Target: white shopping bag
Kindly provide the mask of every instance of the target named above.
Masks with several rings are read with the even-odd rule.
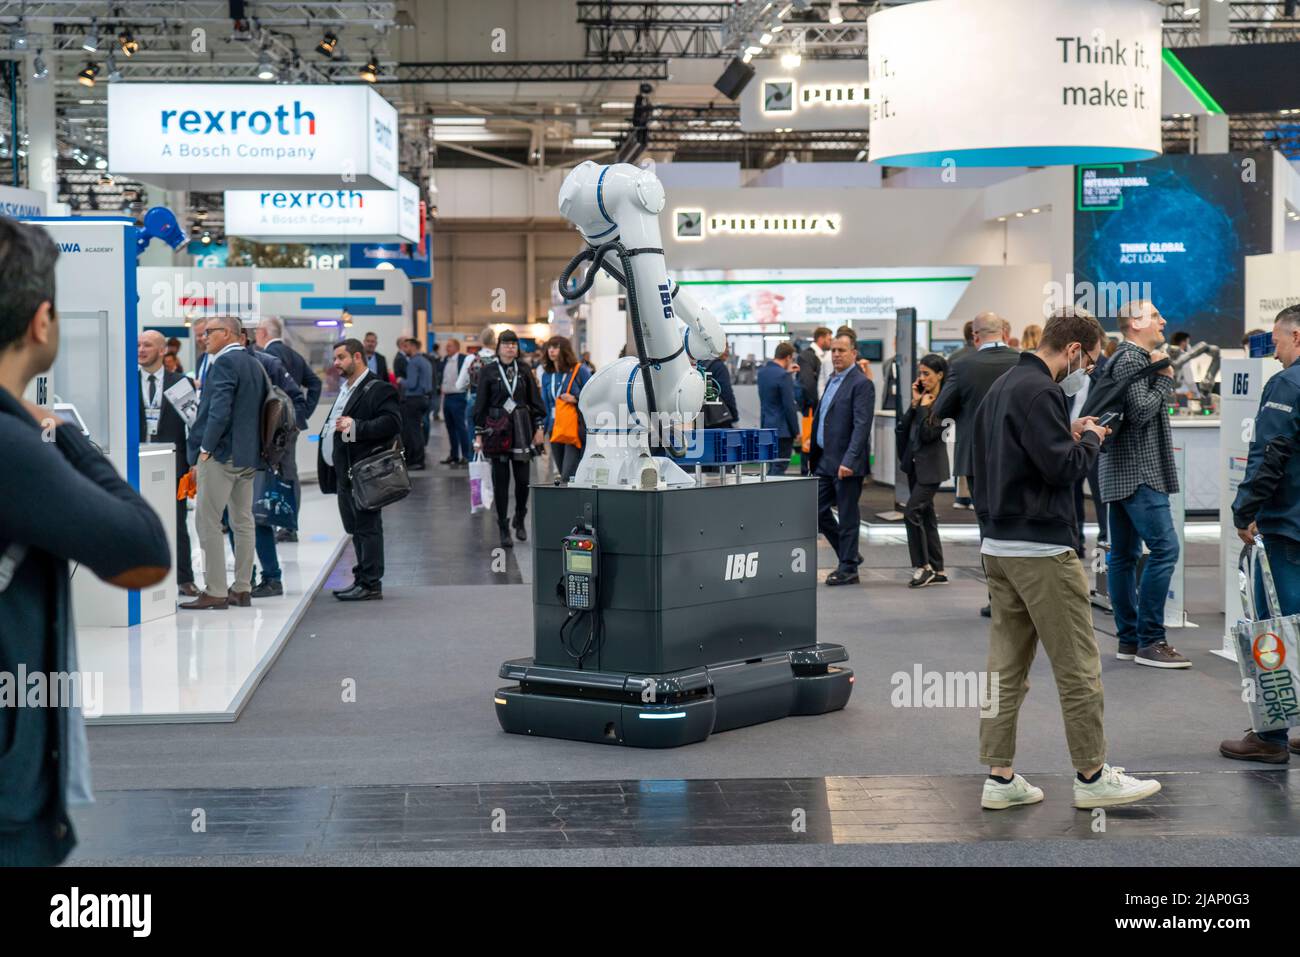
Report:
[[[469,464],[470,494],[471,501],[470,506],[471,514],[476,514],[481,511],[491,509],[494,502],[490,463],[479,452]]]
[[[1250,693],[1243,695],[1249,707],[1253,731],[1276,731],[1300,725],[1300,615],[1282,616],[1271,568],[1261,539],[1256,538],[1256,545],[1244,548],[1239,561],[1244,619],[1238,621],[1234,632],[1243,686]],[[1257,609],[1253,599],[1256,576],[1263,581],[1267,609]]]

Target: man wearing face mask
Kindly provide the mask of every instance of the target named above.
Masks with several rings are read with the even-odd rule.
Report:
[[[1077,772],[1073,788],[1074,806],[1088,808],[1126,804],[1158,792],[1159,782],[1137,780],[1106,764],[1100,658],[1094,634],[1086,575],[1075,550],[1077,530],[1072,490],[1097,456],[1107,432],[1091,417],[1069,421],[1068,397],[1077,393],[1100,353],[1104,334],[1097,320],[1080,308],[1059,309],[1047,323],[1037,351],[1021,353],[1018,363],[992,386],[976,414],[973,456],[975,505],[983,539],[981,549],[992,606],[988,673],[999,677],[991,708],[982,710],[980,725],[980,759],[991,768],[982,799],[983,808],[1002,809],[1041,801],[1044,793],[1013,771],[1018,713],[1028,688],[1028,675],[1040,641],[1050,660],[1058,691],[1072,763]]]
[[[1191,662],[1168,644],[1163,620],[1169,585],[1179,556],[1179,541],[1173,522],[1169,497],[1180,490],[1173,457],[1171,428],[1167,411],[1175,386],[1173,369],[1168,367],[1155,374],[1138,374],[1125,393],[1123,427],[1101,457],[1099,471],[1102,499],[1107,503],[1110,540],[1108,559],[1108,584],[1119,644],[1116,658],[1166,670],[1191,668]],[[1157,348],[1164,344],[1165,320],[1152,302],[1137,300],[1127,303],[1118,314],[1119,327],[1124,338],[1110,362],[1107,374],[1118,379],[1135,374],[1166,356]],[[1150,553],[1138,584],[1137,567],[1144,542]]]

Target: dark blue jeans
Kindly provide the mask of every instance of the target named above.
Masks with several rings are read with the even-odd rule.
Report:
[[[443,398],[444,421],[449,440],[449,457],[454,460],[469,458],[471,445],[466,428],[467,398],[464,393],[448,393]]]
[[[1173,524],[1168,495],[1142,484],[1129,498],[1110,504],[1108,519],[1110,543],[1108,562],[1109,591],[1119,640],[1121,644],[1135,644],[1141,649],[1165,640],[1164,613],[1170,583],[1179,555],[1179,543]],[[1144,541],[1150,553],[1143,569],[1140,585],[1137,581],[1137,566]]]
[[[1279,613],[1282,617],[1300,613],[1300,542],[1285,537],[1265,535],[1265,546],[1280,604]],[[1261,574],[1256,576],[1255,599],[1257,614],[1262,617],[1269,615]],[[1286,743],[1288,736],[1287,730],[1259,732],[1259,738],[1277,743]]]
[[[255,550],[258,562],[262,571],[262,580],[281,581],[282,573],[279,563],[275,539],[276,528],[271,525],[255,525]],[[233,550],[233,532],[229,532],[227,536]],[[223,513],[223,521],[228,522],[227,513]]]

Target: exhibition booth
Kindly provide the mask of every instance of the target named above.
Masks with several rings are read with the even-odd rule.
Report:
[[[301,477],[315,481],[316,440],[339,384],[332,368],[332,345],[345,337],[376,333],[382,352],[392,355],[397,338],[425,332],[425,315],[417,327],[411,273],[427,281],[428,271],[411,267],[405,243],[427,256],[425,210],[416,185],[397,176],[397,112],[385,98],[367,87],[154,84],[134,83],[108,87],[110,168],[167,189],[170,204],[188,203],[184,190],[230,187],[225,196],[225,232],[266,243],[336,243],[352,251],[345,269],[138,266],[150,238],[164,238],[173,249],[184,244],[184,232],[168,210],[153,210],[142,228],[126,217],[45,218],[45,193],[6,189],[0,195],[5,212],[40,224],[60,247],[57,274],[61,346],[54,368],[33,383],[30,396],[79,426],[156,510],[174,547],[178,477],[173,446],[142,441],[137,333],[149,329],[180,340],[179,362],[191,372],[198,357],[190,329],[197,318],[235,315],[250,326],[265,315],[283,319],[286,338],[325,382],[320,404],[297,439]],[[137,592],[113,588],[87,573],[73,576],[72,591],[82,666],[106,676],[102,708],[87,717],[97,723],[233,721],[279,653],[346,542],[333,497],[303,496],[296,541],[278,546],[285,594],[220,614],[179,610],[175,570],[160,584]],[[191,514],[189,532],[197,581],[203,582],[202,556]],[[166,249],[143,260],[167,262]]]

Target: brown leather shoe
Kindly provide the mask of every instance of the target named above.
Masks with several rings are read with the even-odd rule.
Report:
[[[1227,758],[1274,764],[1285,764],[1289,762],[1288,746],[1272,743],[1264,740],[1251,730],[1240,740],[1224,740],[1220,746],[1220,754]]]
[[[251,591],[238,592],[231,589],[227,596],[229,604],[233,606],[244,607],[251,607]]]
[[[228,600],[223,597],[216,597],[203,592],[193,601],[179,604],[179,608],[187,610],[225,610],[228,606]]]
[[[200,593],[196,585],[191,582],[178,584],[178,593],[188,597],[197,597]]]

